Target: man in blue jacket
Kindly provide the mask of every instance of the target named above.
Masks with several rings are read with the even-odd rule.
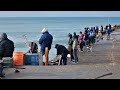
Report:
[[[48,47],[48,51],[50,51],[53,39],[53,37],[48,31],[46,28],[42,28],[44,29],[41,31],[43,35],[41,37],[39,40],[39,43],[41,47],[41,51],[40,52],[42,53],[42,57],[45,53],[45,48]],[[44,63],[43,62],[43,64],[44,64]]]

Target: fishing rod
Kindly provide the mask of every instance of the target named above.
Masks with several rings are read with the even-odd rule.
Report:
[[[26,36],[26,34],[22,35],[24,40],[27,47],[29,48],[29,42]],[[32,53],[31,49],[30,48],[30,53]]]
[[[109,25],[109,21],[110,17],[108,17],[108,23]]]

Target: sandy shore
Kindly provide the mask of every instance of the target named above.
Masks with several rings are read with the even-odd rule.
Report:
[[[100,77],[100,79],[120,79],[120,71],[119,73],[120,67],[120,35],[120,30],[115,30],[111,35],[111,40],[107,41],[106,39],[106,35],[104,36],[104,40],[96,43],[93,48],[93,52],[86,52],[88,51],[80,52],[78,53],[79,57],[79,63],[74,65],[75,64],[69,64],[65,66],[22,66],[26,68],[27,69],[20,70],[20,73],[14,73],[14,69],[11,68],[7,69],[9,68],[4,69],[4,71],[6,74],[5,80],[6,79],[95,79],[100,76],[103,75],[107,74],[112,73],[111,75],[107,75],[103,77]]]

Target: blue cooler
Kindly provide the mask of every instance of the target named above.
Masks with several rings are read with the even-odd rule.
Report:
[[[38,59],[39,55],[37,54],[25,54],[27,55],[28,65],[39,65],[39,57]]]

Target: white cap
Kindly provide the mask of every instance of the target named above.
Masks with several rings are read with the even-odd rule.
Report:
[[[49,31],[45,28],[43,28],[41,32],[44,33]]]

